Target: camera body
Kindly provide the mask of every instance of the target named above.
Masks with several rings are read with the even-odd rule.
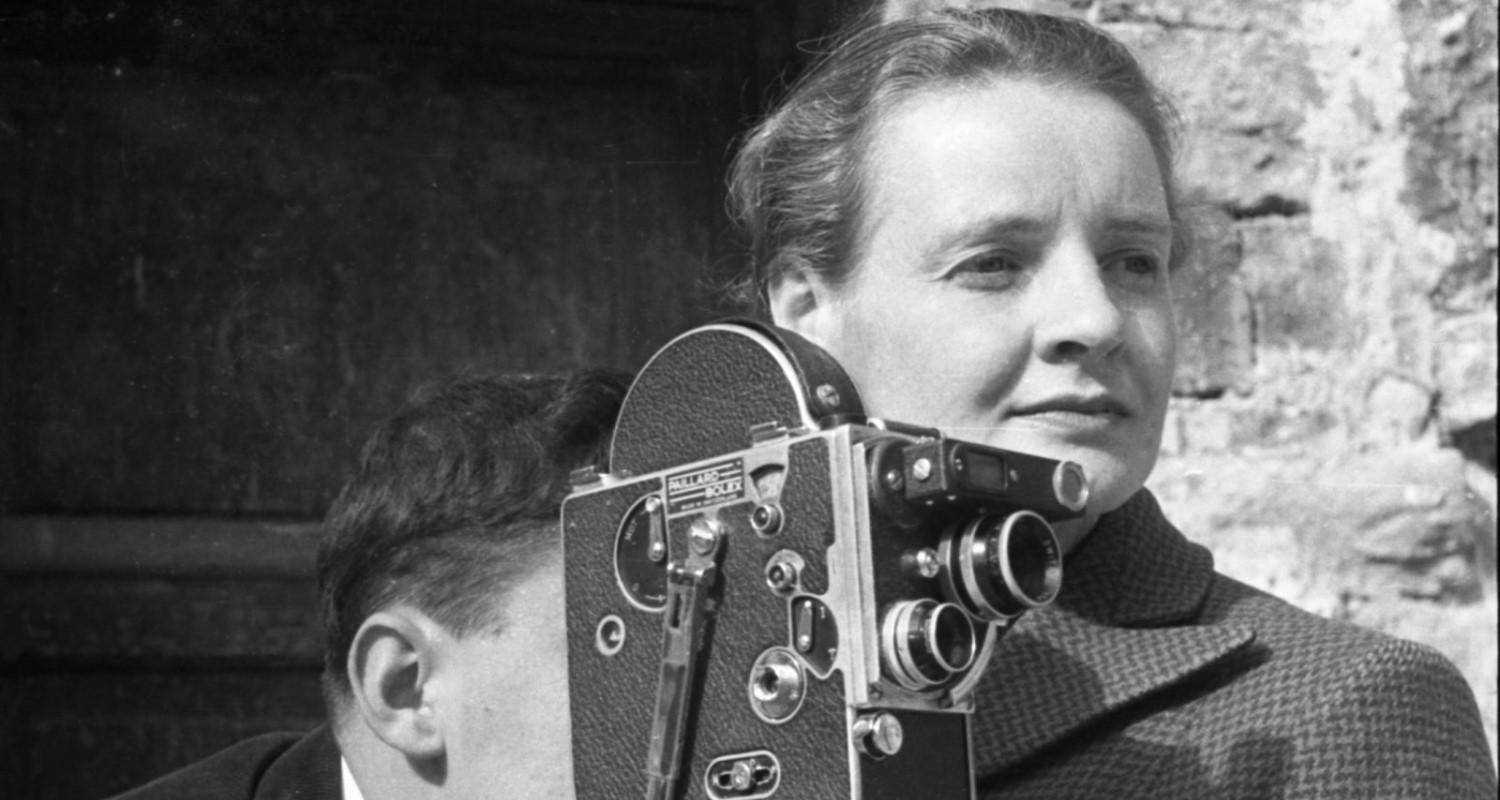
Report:
[[[969,731],[972,695],[995,643],[1019,614],[1052,601],[1061,583],[1061,553],[1047,521],[1081,514],[1088,490],[1077,465],[945,438],[939,432],[865,418],[852,384],[829,355],[790,332],[751,322],[724,322],[689,331],[656,353],[628,392],[612,442],[609,473],[580,475],[562,511],[575,787],[579,800],[631,797],[750,798],[970,798],[973,792]]]

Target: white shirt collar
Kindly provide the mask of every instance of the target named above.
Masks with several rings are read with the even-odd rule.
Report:
[[[359,789],[350,769],[346,759],[340,756],[341,775],[342,800],[364,800],[363,796]]]

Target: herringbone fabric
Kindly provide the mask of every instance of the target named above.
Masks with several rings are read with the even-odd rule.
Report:
[[[1109,798],[1495,798],[1495,774],[1472,694],[1452,664],[1429,648],[1342,623],[1321,619],[1214,572],[1207,550],[1189,542],[1164,519],[1154,499],[1144,490],[1100,525],[1068,560],[1063,593],[1054,607],[1029,615],[1002,641],[978,694],[973,739],[982,797]]]

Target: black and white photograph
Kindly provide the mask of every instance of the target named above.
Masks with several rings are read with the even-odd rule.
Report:
[[[27,800],[971,800],[1047,799],[1488,800],[1497,794],[1497,266],[1500,262],[1500,6],[1489,0],[15,0],[0,9],[0,798]]]

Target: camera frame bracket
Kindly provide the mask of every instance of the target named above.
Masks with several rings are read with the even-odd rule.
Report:
[[[718,580],[725,534],[717,521],[704,517],[695,521],[689,533],[689,552],[687,558],[668,564],[668,594],[663,621],[662,657],[646,767],[648,782],[645,800],[668,800],[674,796],[686,738],[686,724],[697,698],[697,657],[705,642],[705,634],[713,609],[709,596]]]

